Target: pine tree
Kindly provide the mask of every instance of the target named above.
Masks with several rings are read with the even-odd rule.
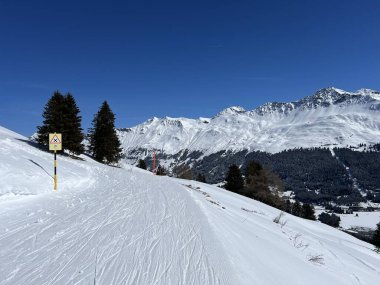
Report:
[[[147,166],[145,160],[141,159],[139,159],[137,167],[138,167],[145,170],[147,169]]]
[[[292,202],[291,204],[290,200],[286,200],[284,208],[285,212],[290,213],[291,215],[292,211]]]
[[[378,223],[377,226],[377,228],[373,237],[373,244],[375,245],[376,249],[376,251],[380,252],[380,223]]]
[[[302,212],[301,206],[299,202],[297,200],[293,205],[292,210],[292,214],[296,216],[301,216]]]
[[[241,193],[243,189],[244,185],[244,181],[240,170],[238,166],[234,164],[232,164],[229,168],[227,175],[225,179],[226,181],[225,187],[226,189],[236,193]]]
[[[167,175],[167,171],[166,170],[163,166],[159,165],[157,168],[156,175],[160,176],[164,176]]]
[[[196,180],[200,182],[207,183],[205,175],[204,175],[200,173],[199,173]]]
[[[329,225],[333,227],[339,227],[340,221],[340,217],[334,214],[329,215],[329,214],[323,212],[323,213],[320,214],[318,219],[323,223]]]
[[[118,138],[114,124],[115,116],[108,104],[107,101],[104,101],[98,112],[95,116],[92,123],[92,127],[89,132],[90,144],[89,149],[94,159],[100,162],[111,163],[116,163],[120,160],[122,151],[120,142]]]
[[[313,220],[317,219],[315,217],[315,213],[313,207],[311,205],[304,203],[302,207],[302,217],[306,219]]]
[[[62,138],[65,148],[77,155],[84,153],[84,147],[82,143],[84,136],[82,132],[81,123],[81,116],[79,116],[80,111],[76,104],[74,97],[69,93],[64,97],[64,115],[63,113],[64,119],[64,128],[62,131]]]
[[[262,175],[262,173],[261,173],[263,169],[262,165],[254,161],[250,161],[247,167],[246,166],[245,174],[246,184],[250,184],[254,178]]]
[[[37,136],[36,140],[38,143],[47,147],[49,142],[48,141],[49,133],[55,133],[53,132],[62,133],[64,130],[64,111],[65,99],[63,95],[59,91],[55,91],[53,95],[46,104],[44,108],[43,117],[44,118],[42,126],[37,127]],[[65,144],[63,144],[62,152],[65,147]]]
[[[82,132],[81,123],[81,118],[79,115],[79,109],[76,104],[74,97],[70,93],[64,96],[58,91],[56,90],[45,106],[43,114],[44,121],[42,126],[37,127],[37,137],[36,139],[39,144],[47,146],[48,144],[48,137],[49,133],[55,133],[53,132],[61,133],[63,142],[62,146],[62,150],[66,149],[77,155],[83,153],[84,149],[82,142],[84,137]]]

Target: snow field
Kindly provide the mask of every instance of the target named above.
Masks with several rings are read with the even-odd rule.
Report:
[[[306,284],[310,285],[327,284],[377,284],[380,279],[380,255],[375,253],[372,246],[338,230],[318,222],[306,220],[287,214],[283,216],[282,221],[284,225],[274,223],[273,219],[279,215],[280,211],[264,204],[213,186],[193,181],[184,181],[178,180],[192,194],[206,215],[216,235],[222,243],[235,272],[239,272],[240,279],[239,284],[264,284],[268,285],[283,284]],[[318,258],[315,262],[308,260]]]
[[[264,285],[295,284],[363,284],[376,285],[380,279],[380,255],[375,253],[372,246],[337,230],[317,222],[304,220],[287,214],[283,218],[283,225],[272,222],[280,211],[266,205],[207,184],[165,177],[157,177],[145,171],[129,166],[122,168],[104,166],[84,156],[84,161],[59,156],[59,177],[58,192],[52,191],[52,155],[35,148],[22,137],[1,127],[0,132],[0,279],[0,285],[34,284],[38,285],[67,284],[199,284]],[[26,163],[31,160],[37,163]]]

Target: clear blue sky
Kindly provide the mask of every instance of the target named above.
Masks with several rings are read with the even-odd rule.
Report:
[[[38,1],[0,0],[0,125],[27,135],[32,134],[40,123],[43,107],[54,90],[73,93],[83,115],[83,127],[87,129],[101,102],[106,99],[116,114],[116,127],[130,127],[154,116],[183,116],[187,117],[212,116],[224,108],[238,104],[249,110],[268,101],[285,101],[296,100],[324,87],[333,86],[348,90],[354,90],[364,87],[380,90],[380,1],[305,0],[295,1],[143,1]]]

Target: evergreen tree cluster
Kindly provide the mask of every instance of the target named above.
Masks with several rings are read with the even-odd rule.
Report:
[[[78,156],[84,152],[84,148],[83,141],[84,137],[81,126],[81,116],[79,115],[80,111],[76,104],[74,97],[69,93],[64,96],[58,91],[56,90],[45,106],[43,114],[43,125],[38,127],[37,128],[37,136],[36,141],[47,148],[49,141],[48,142],[49,133],[61,133],[63,142],[62,147],[62,151],[65,149]]]
[[[340,221],[340,217],[334,214],[322,213],[321,212],[318,219],[323,223],[329,225],[333,227],[339,227]]]
[[[294,202],[294,203],[289,200],[286,200],[283,211],[284,210],[286,212],[302,218],[312,220],[316,220],[314,207],[312,205],[305,203],[302,204],[298,201]]]
[[[147,166],[145,160],[141,159],[139,159],[137,167],[145,170],[147,169]]]
[[[373,243],[375,246],[377,251],[380,252],[380,223],[378,223],[377,226],[377,228],[373,237]]]
[[[293,191],[296,195],[296,199],[306,203],[322,203],[328,201],[337,201],[337,196],[352,195],[352,184],[345,169],[332,155],[329,149],[302,149],[287,150],[272,156],[274,160],[271,163],[274,172],[278,173],[285,182],[287,190]]]
[[[207,182],[206,178],[204,174],[198,173],[196,180],[200,182],[207,183]]]
[[[304,203],[313,204],[326,204],[330,202],[334,202],[339,205],[347,205],[367,200],[354,187],[346,169],[335,157],[333,157],[330,150],[326,148],[319,148],[286,150],[282,152],[273,154],[257,151],[249,152],[245,150],[238,152],[222,151],[206,156],[200,160],[193,159],[194,172],[206,174],[208,178],[208,183],[217,183],[224,180],[230,165],[234,164],[241,165],[244,170],[252,160],[256,161],[266,168],[277,174],[282,180],[284,185],[285,191],[294,191],[296,199]],[[362,189],[374,189],[369,197],[375,202],[380,202],[379,176],[380,170],[380,152],[360,152],[347,149],[336,149],[335,152],[342,162],[350,166],[350,170]]]
[[[292,214],[306,219],[315,220],[314,208],[310,204],[305,203],[301,206],[300,202],[296,201],[295,203],[290,202],[289,200],[285,201],[280,197],[279,192],[282,192],[283,186],[281,179],[275,174],[261,165],[261,164],[255,161],[251,161],[247,166],[245,170],[245,174],[244,179],[239,167],[235,163],[230,166],[225,179],[225,188],[228,190],[262,202]]]
[[[347,149],[334,149],[334,151],[340,159],[350,170],[353,176],[358,179],[358,183],[363,189],[370,190],[374,191],[379,190],[380,180],[380,152],[376,151],[360,152]],[[380,194],[378,200],[380,203]]]
[[[37,127],[37,134],[36,141],[40,144],[47,148],[49,141],[48,142],[49,133],[62,133],[62,151],[67,150],[74,154],[79,155],[85,151],[83,143],[84,135],[81,126],[81,120],[80,111],[73,96],[69,92],[64,96],[57,90],[48,101],[44,108],[43,115],[43,122],[42,126]],[[115,117],[107,102],[105,101],[98,112],[95,116],[89,134],[89,150],[95,160],[100,162],[113,163],[117,162],[121,156],[121,150],[119,141],[114,124]]]
[[[157,168],[156,173],[156,175],[161,176],[165,176],[167,175],[167,171],[163,166],[159,165]]]

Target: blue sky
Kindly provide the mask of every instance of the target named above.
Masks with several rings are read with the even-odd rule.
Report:
[[[106,99],[116,114],[116,127],[130,127],[154,116],[209,117],[229,106],[240,105],[249,110],[268,101],[286,101],[295,100],[311,94],[323,87],[333,86],[347,90],[356,90],[362,87],[380,90],[380,1],[295,0],[291,1],[135,1],[34,1],[0,0],[0,125],[29,136],[41,122],[43,107],[54,91],[72,92],[82,112],[84,129],[88,128],[102,101]]]

